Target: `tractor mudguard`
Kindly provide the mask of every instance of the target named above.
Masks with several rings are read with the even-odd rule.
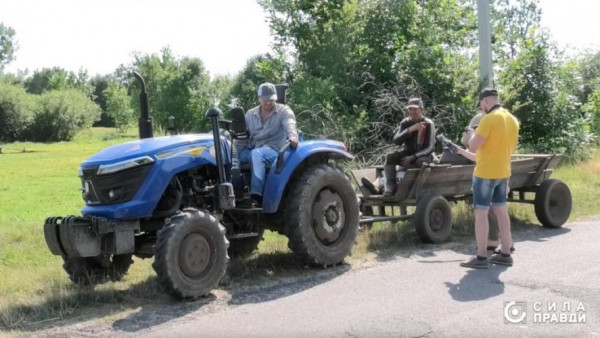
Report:
[[[285,152],[283,169],[277,174],[276,164],[272,166],[266,179],[263,201],[263,213],[276,213],[283,196],[284,191],[291,177],[298,166],[307,159],[316,154],[327,154],[331,158],[337,158],[347,160],[351,160],[355,157],[347,152],[345,147],[341,142],[328,140],[312,140],[303,142],[295,149],[289,149]]]

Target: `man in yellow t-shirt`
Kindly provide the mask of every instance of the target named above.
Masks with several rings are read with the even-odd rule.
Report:
[[[507,110],[501,107],[496,89],[484,88],[479,95],[479,106],[487,114],[481,120],[473,136],[469,142],[469,151],[458,147],[458,153],[476,162],[473,177],[473,203],[475,218],[475,234],[477,245],[477,256],[461,263],[460,266],[475,268],[485,268],[489,266],[487,259],[487,242],[489,227],[487,216],[490,204],[498,221],[501,243],[501,252],[489,258],[491,263],[512,266],[513,262],[510,252],[512,241],[510,230],[510,221],[507,206],[508,181],[511,174],[511,156],[516,148],[519,129],[519,124],[516,118]]]

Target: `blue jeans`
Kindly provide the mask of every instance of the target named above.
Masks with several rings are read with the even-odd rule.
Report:
[[[488,210],[490,206],[505,206],[507,203],[507,190],[508,178],[500,179],[484,179],[473,176],[472,184],[473,196],[473,205],[475,209]]]
[[[263,147],[250,149],[246,148],[241,151],[239,155],[240,163],[250,163],[251,165],[252,176],[251,180],[250,193],[256,195],[262,196],[263,194],[266,172],[266,165],[273,163],[279,154],[270,147],[264,146]]]

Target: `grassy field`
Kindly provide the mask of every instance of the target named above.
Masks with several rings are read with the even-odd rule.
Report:
[[[164,305],[173,301],[163,295],[155,279],[150,260],[136,259],[124,281],[86,288],[72,286],[62,268],[62,260],[48,251],[43,236],[43,220],[49,216],[77,214],[83,205],[79,189],[80,183],[76,173],[79,163],[94,153],[110,145],[136,138],[134,131],[127,135],[118,135],[111,129],[94,128],[79,134],[73,142],[48,144],[20,143],[0,145],[0,239],[0,331],[17,333],[34,331],[60,322],[66,319],[104,317],[135,310],[141,306]],[[287,248],[287,238],[268,231],[256,254],[245,260],[232,260],[222,288],[226,290],[231,284],[299,271],[307,268],[297,262]],[[351,257],[346,261],[351,265],[378,258],[392,257],[402,247],[420,245],[410,223],[400,222],[395,224],[386,223],[376,224],[369,230],[361,231]],[[572,191],[574,202],[571,220],[600,213],[600,206],[597,202],[600,189],[600,156],[598,151],[590,162],[577,165],[560,167],[552,177],[566,181]],[[473,221],[471,212],[466,205],[459,203],[453,207],[454,221],[453,238],[472,236]],[[531,205],[510,205],[511,215],[516,226],[529,226],[538,224]]]

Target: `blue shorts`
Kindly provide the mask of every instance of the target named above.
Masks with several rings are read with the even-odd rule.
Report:
[[[500,179],[484,179],[473,176],[472,184],[473,196],[473,207],[476,209],[488,210],[490,206],[505,206],[507,203],[507,192],[508,178]]]

